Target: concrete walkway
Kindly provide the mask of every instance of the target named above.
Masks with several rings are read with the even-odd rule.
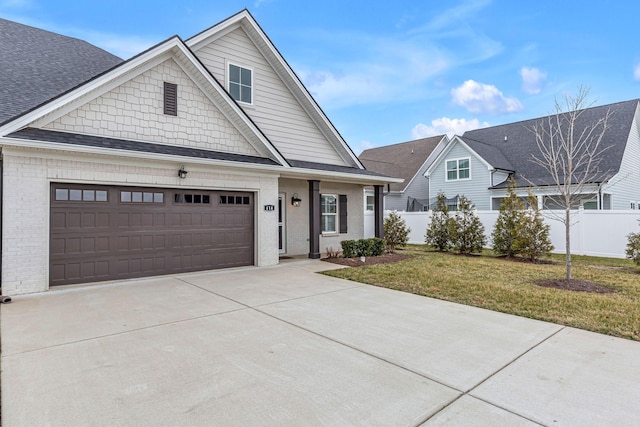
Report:
[[[16,297],[12,304],[1,306],[2,370],[2,426],[138,425],[363,426],[423,426],[636,425],[640,424],[640,343],[327,277],[314,272],[335,266],[318,261],[294,260],[269,268],[245,268],[57,289],[44,294]]]

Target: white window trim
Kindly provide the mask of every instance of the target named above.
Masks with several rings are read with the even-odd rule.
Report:
[[[367,194],[365,194],[364,203],[365,201],[365,212],[373,212],[375,211],[375,195]],[[374,200],[372,204],[371,203],[372,209],[369,210],[368,207],[369,205],[367,201],[369,197],[370,197],[374,198]]]
[[[472,175],[471,174],[471,157],[463,157],[461,158],[451,158],[445,159],[444,166],[445,180],[446,182],[459,181],[466,181],[471,180]],[[467,160],[469,163],[469,178],[459,178],[459,170],[460,172],[459,164],[460,160]],[[447,163],[451,161],[456,161],[457,169],[456,167],[457,179],[449,179],[448,172]]]
[[[251,102],[249,103],[243,101],[235,100],[242,105],[254,105],[255,95],[255,86],[254,84],[255,80],[254,75],[254,71],[253,67],[251,67],[227,60],[225,63],[225,82],[226,88],[229,94],[231,93],[230,86],[230,74],[229,69],[231,65],[241,68],[249,70],[251,73]]]
[[[337,194],[321,194],[320,202],[321,216],[321,235],[335,235],[339,234],[340,227],[339,226],[339,198]],[[322,212],[322,204],[323,206],[322,199],[325,197],[334,197],[336,204],[336,213],[326,213]],[[327,215],[335,216],[335,231],[323,231],[322,228],[323,226],[322,217]]]

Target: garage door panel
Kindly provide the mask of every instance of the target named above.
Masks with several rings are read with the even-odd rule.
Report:
[[[167,249],[166,248],[166,236],[162,235],[154,235],[153,238],[153,248],[157,250]]]
[[[52,184],[50,228],[50,284],[54,285],[178,273],[253,264],[253,196],[249,193],[235,193],[208,191],[132,188],[65,184]],[[66,199],[56,200],[57,189]]]

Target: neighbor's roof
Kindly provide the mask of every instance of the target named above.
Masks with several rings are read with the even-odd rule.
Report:
[[[405,181],[398,183],[391,183],[389,186],[390,191],[403,191],[440,142],[446,136],[442,135],[426,138],[365,150],[360,154],[359,159],[367,169],[384,175],[401,178]]]
[[[0,18],[0,125],[46,102],[122,62],[122,59],[84,41],[39,29]]]
[[[471,148],[495,168],[515,172],[514,177],[517,183],[522,186],[539,185],[554,185],[552,179],[544,169],[532,161],[532,156],[539,153],[534,132],[531,130],[533,126],[548,123],[548,118],[558,116],[554,115],[513,123],[474,130],[465,132],[461,138]],[[618,172],[629,135],[635,113],[639,99],[622,102],[590,108],[583,110],[576,124],[576,130],[580,130],[596,122],[610,112],[607,129],[601,143],[601,147],[609,147],[604,151],[597,173],[590,182],[605,182]],[[499,188],[506,187],[507,182],[494,187]]]

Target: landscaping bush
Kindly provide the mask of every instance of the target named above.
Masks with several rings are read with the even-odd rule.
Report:
[[[531,193],[529,196],[529,208],[523,212],[514,243],[514,250],[525,257],[534,262],[538,261],[542,256],[548,256],[554,248],[551,242],[549,235],[550,226],[544,223],[544,219],[541,214],[537,206],[537,200]]]
[[[382,255],[385,251],[385,240],[378,238],[371,238],[367,239],[363,239],[367,242],[367,251],[366,249],[367,254],[363,256],[377,256]],[[405,242],[406,245],[406,239]]]
[[[342,240],[341,243],[343,257],[348,258],[354,258],[358,252],[359,250],[356,240]]]
[[[518,233],[521,226],[524,206],[522,202],[515,192],[515,182],[511,180],[507,190],[507,197],[502,200],[499,210],[499,214],[492,232],[492,241],[493,251],[501,255],[512,257],[517,254],[517,250],[514,244],[518,237]]]
[[[446,196],[441,191],[437,196],[437,202],[436,207],[432,212],[431,221],[426,231],[425,240],[428,245],[432,246],[441,251],[446,251],[451,247],[450,233],[452,225],[452,220],[449,215],[449,210],[446,204]]]
[[[370,239],[348,240],[344,240],[341,242],[343,258],[351,258],[365,256],[378,256],[383,254],[385,250],[385,243],[383,239],[377,238],[368,238]]]
[[[626,257],[633,260],[637,265],[640,265],[640,232],[636,233],[631,233],[627,236],[628,240],[626,251]]]
[[[476,252],[481,252],[485,244],[484,227],[475,213],[470,201],[464,196],[460,196],[458,208],[452,220],[452,225],[450,232],[451,243],[453,247],[458,253],[469,254]]]
[[[393,253],[397,246],[406,246],[410,229],[406,227],[406,222],[393,210],[384,221],[384,242],[388,252]]]

